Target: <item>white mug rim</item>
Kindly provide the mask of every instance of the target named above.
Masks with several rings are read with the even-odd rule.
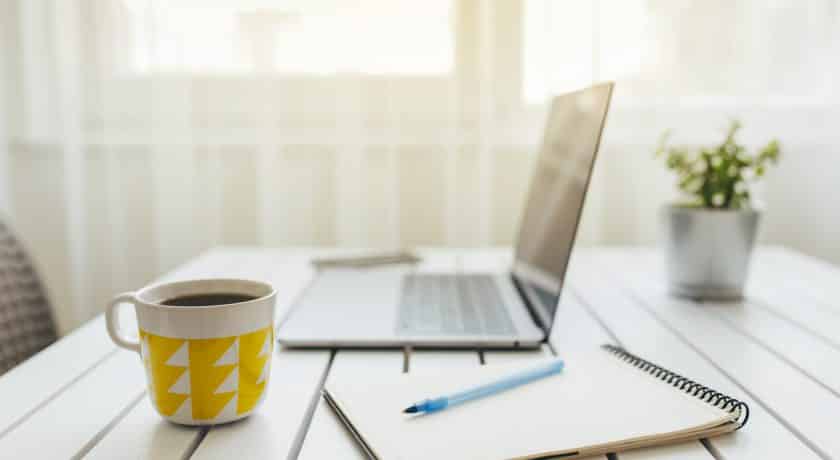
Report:
[[[135,292],[134,297],[137,302],[145,306],[165,311],[202,311],[234,308],[251,305],[270,299],[276,295],[276,289],[269,283],[256,280],[240,278],[198,278],[153,284],[145,287]],[[197,286],[195,294],[204,293],[197,287],[208,283],[220,284],[249,285],[255,288],[254,291],[263,290],[259,295],[249,292],[235,292],[245,295],[258,295],[253,299],[241,302],[223,304],[192,306],[165,305],[161,303],[164,299],[152,299],[148,298],[154,293],[164,289],[178,288],[193,285]]]

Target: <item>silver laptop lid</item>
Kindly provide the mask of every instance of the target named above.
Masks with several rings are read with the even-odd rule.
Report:
[[[549,337],[573,245],[612,93],[613,83],[609,82],[555,97],[552,101],[543,140],[532,179],[516,248],[513,275],[528,301],[539,325]]]

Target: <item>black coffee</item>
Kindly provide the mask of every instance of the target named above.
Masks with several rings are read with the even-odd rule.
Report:
[[[173,306],[209,306],[231,304],[249,301],[258,297],[243,294],[233,293],[214,293],[212,294],[200,294],[176,297],[160,302],[162,305]]]

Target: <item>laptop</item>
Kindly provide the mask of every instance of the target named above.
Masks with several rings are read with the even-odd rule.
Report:
[[[320,270],[281,323],[278,334],[279,343],[291,347],[387,347],[478,348],[535,348],[549,338],[611,98],[613,83],[607,82],[553,98],[519,230],[512,267],[496,273],[421,271],[411,264],[366,269],[336,268]]]

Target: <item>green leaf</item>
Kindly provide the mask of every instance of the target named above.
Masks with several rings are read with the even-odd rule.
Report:
[[[762,177],[766,172],[768,165],[778,163],[781,148],[777,140],[772,140],[754,155],[750,155],[744,146],[737,143],[736,136],[742,124],[736,119],[730,123],[723,142],[717,146],[700,148],[693,152],[687,148],[669,146],[668,141],[671,131],[665,131],[661,137],[655,153],[657,157],[665,156],[665,166],[677,174],[677,187],[687,195],[695,197],[691,202],[710,208],[729,208],[736,209],[749,206],[751,196],[744,181],[751,175],[756,179]]]

